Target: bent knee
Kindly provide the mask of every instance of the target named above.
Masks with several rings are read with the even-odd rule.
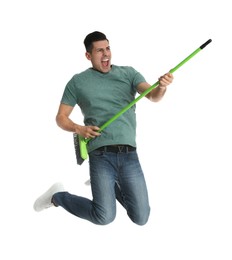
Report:
[[[98,216],[95,220],[95,224],[102,225],[107,225],[113,222],[114,221],[116,216],[114,215],[116,214],[111,214],[113,215],[106,215]]]
[[[133,216],[134,217],[130,217],[132,221],[136,224],[141,226],[145,225],[148,221],[150,214],[150,208],[146,213],[142,212]]]

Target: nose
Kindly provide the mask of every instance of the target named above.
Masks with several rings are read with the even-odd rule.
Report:
[[[107,50],[104,50],[103,55],[106,56],[107,56],[108,52]]]

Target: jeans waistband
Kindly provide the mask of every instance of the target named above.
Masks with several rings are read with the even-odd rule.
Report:
[[[113,145],[111,146],[104,146],[97,149],[97,150],[106,152],[121,153],[125,153],[133,151],[137,150],[136,149],[136,147],[134,147],[127,145]]]

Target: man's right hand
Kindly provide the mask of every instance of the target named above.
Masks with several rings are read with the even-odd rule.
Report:
[[[101,135],[98,131],[100,130],[100,128],[96,126],[80,126],[79,124],[77,131],[76,129],[76,133],[80,135],[85,138],[94,138]]]

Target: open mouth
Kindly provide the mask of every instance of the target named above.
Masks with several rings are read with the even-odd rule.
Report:
[[[102,63],[103,67],[108,67],[109,65],[109,59],[105,59],[101,61],[103,62]]]

